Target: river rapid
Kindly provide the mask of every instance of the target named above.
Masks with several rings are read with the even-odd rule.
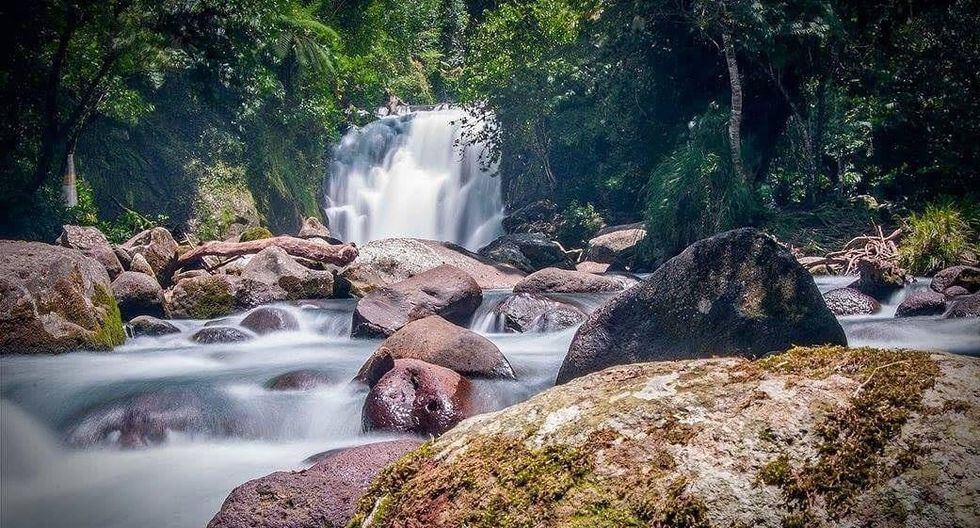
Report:
[[[189,341],[189,335],[207,321],[177,321],[183,332],[168,336],[131,339],[111,353],[76,352],[57,356],[0,356],[0,450],[2,454],[2,504],[0,522],[5,528],[201,527],[213,516],[231,489],[247,480],[276,471],[307,467],[306,458],[329,449],[372,442],[389,436],[361,432],[361,411],[366,389],[348,382],[381,341],[349,338],[354,301],[337,299],[286,304],[300,319],[301,330],[264,336],[245,343],[200,345]],[[554,378],[575,331],[519,334],[504,333],[490,310],[508,294],[489,290],[470,327],[495,342],[513,365],[518,381],[477,381],[479,403],[486,409],[499,409],[523,400],[553,385]],[[233,424],[229,427],[211,427],[194,434],[168,433],[163,443],[137,449],[121,449],[113,445],[84,443],[86,418],[140,395],[169,394],[193,394],[193,402],[209,423]],[[852,346],[865,345],[945,350],[972,355],[980,355],[980,319],[943,320],[936,317],[894,319],[895,306],[908,291],[928,285],[922,280],[899,293],[876,316],[840,318]],[[314,369],[326,372],[331,382],[311,391],[276,391],[265,388],[270,378],[295,369]],[[591,295],[561,296],[590,312],[608,297]],[[844,284],[845,278],[818,278],[818,286],[824,291]]]

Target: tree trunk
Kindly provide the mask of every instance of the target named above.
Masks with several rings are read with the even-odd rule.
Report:
[[[741,129],[743,98],[742,88],[738,65],[730,34],[726,30],[722,35],[723,48],[729,74],[731,90],[731,108],[729,126],[729,139],[734,172],[739,181],[744,184],[747,180],[741,154]]]
[[[269,247],[275,246],[280,248],[290,255],[321,263],[343,266],[350,264],[358,255],[358,249],[353,244],[333,244],[283,235],[275,237],[245,242],[233,242],[215,241],[206,243],[185,253],[178,258],[178,265],[183,267],[196,262],[205,256],[213,256],[230,257],[256,253]]]

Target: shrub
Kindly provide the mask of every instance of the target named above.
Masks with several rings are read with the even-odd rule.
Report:
[[[968,205],[947,200],[928,204],[921,213],[913,213],[905,222],[905,234],[901,243],[900,252],[902,265],[915,274],[931,274],[951,265],[974,258],[977,251],[976,233],[971,225],[972,216]]]
[[[585,246],[594,233],[603,227],[605,223],[601,215],[591,203],[580,205],[574,199],[561,215],[562,220],[556,231],[556,235],[559,241],[566,247],[572,248]]]

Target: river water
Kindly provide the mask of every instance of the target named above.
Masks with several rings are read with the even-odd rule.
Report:
[[[2,457],[0,524],[6,528],[204,527],[233,486],[274,471],[306,467],[305,458],[328,449],[371,442],[386,436],[361,432],[360,410],[366,392],[348,382],[380,341],[349,339],[353,300],[328,300],[288,305],[302,323],[299,331],[269,335],[245,343],[201,345],[190,342],[187,336],[206,321],[179,321],[184,332],[170,336],[132,339],[112,353],[77,352],[58,356],[0,356],[0,449]],[[519,381],[480,381],[477,393],[483,408],[494,409],[519,402],[551,385],[575,330],[527,334],[500,334],[488,309],[505,297],[507,292],[488,292],[471,326],[497,344],[513,365]],[[169,434],[162,444],[139,449],[84,444],[86,418],[140,395],[176,394],[191,395],[206,424],[195,434]],[[841,318],[851,344],[950,350],[958,353],[980,354],[980,320],[896,319],[892,317],[899,295],[877,316]],[[273,391],[264,387],[271,377],[300,368],[322,370],[333,382],[312,391]],[[590,312],[605,298],[594,296],[562,296]],[[841,279],[817,279],[822,291],[844,284]]]

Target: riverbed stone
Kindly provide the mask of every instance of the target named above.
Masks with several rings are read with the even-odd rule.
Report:
[[[241,286],[237,292],[238,302],[243,306],[256,306],[269,303],[290,300],[329,298],[333,296],[334,280],[331,271],[313,270],[302,265],[280,248],[275,246],[271,246],[254,255],[241,272]]]
[[[877,259],[864,259],[857,263],[859,278],[847,286],[883,302],[888,300],[890,296],[904,288],[913,278],[895,262]]]
[[[283,391],[310,390],[322,386],[330,384],[332,380],[331,376],[326,372],[313,369],[301,369],[284,373],[273,378],[266,385],[270,390]]]
[[[513,211],[503,218],[502,225],[506,233],[539,233],[553,237],[561,220],[557,205],[551,200],[544,199],[529,203]]]
[[[156,275],[153,269],[142,254],[136,254],[130,261],[129,271],[141,273],[148,275],[155,278]]]
[[[141,273],[130,271],[125,271],[118,275],[111,285],[112,292],[116,299],[123,319],[128,320],[140,315],[163,316],[163,291],[155,277]]]
[[[480,255],[496,262],[512,266],[525,272],[530,273],[548,267],[555,267],[565,269],[574,269],[574,264],[560,244],[539,233],[519,233],[503,235],[479,250]]]
[[[252,311],[241,321],[240,325],[259,335],[287,331],[294,331],[299,329],[299,323],[295,316],[287,310],[279,307],[261,307]]]
[[[374,484],[352,519],[351,527],[418,526],[445,528],[467,525],[476,513],[500,526],[658,526],[779,528],[789,526],[918,526],[952,528],[976,525],[976,487],[968,484],[980,480],[976,418],[980,412],[980,362],[976,358],[918,352],[828,347],[801,349],[756,361],[734,358],[671,361],[616,366],[538,394],[515,406],[469,419],[390,466]]]
[[[513,291],[517,293],[600,293],[617,292],[624,289],[624,282],[614,277],[578,271],[565,270],[551,267],[543,269],[531,274],[515,285]]]
[[[175,325],[165,320],[146,315],[140,315],[130,320],[126,325],[133,337],[154,336],[159,336],[178,333],[181,331]]]
[[[236,295],[238,285],[237,278],[225,275],[202,275],[180,280],[174,287],[166,291],[164,295],[164,304],[166,313],[169,318],[179,319],[183,318],[204,319],[210,319],[231,314],[237,308]]]
[[[502,318],[506,329],[515,332],[540,332],[557,331],[574,326],[585,320],[586,314],[578,308],[572,305],[547,298],[540,295],[527,293],[517,293],[504,299],[493,308],[493,312]]]
[[[388,362],[387,355],[394,359],[415,359],[450,369],[456,372],[470,377],[515,379],[512,367],[496,345],[488,339],[476,333],[453,324],[439,316],[434,315],[408,323],[385,340],[378,349],[363,365],[355,379],[366,383],[378,370],[376,363],[380,361]]]
[[[367,431],[387,431],[428,435],[439,435],[475,413],[472,385],[466,378],[449,369],[414,359],[395,359],[393,368],[382,376],[369,391],[362,410],[362,426]]]
[[[790,253],[761,231],[745,228],[722,233],[695,243],[667,262],[642,283],[611,299],[592,313],[578,329],[558,374],[558,383],[615,365],[639,362],[723,356],[756,357],[788,349],[792,345],[847,344],[844,331],[825,303],[811,276]]]
[[[975,294],[965,295],[956,297],[949,302],[948,307],[943,317],[948,319],[963,318],[973,318],[980,317],[980,292]]]
[[[958,265],[946,268],[936,273],[930,284],[931,289],[940,293],[945,293],[947,289],[956,286],[964,288],[970,293],[975,293],[980,291],[980,268],[971,266]]]
[[[321,456],[312,468],[299,471],[280,471],[245,483],[233,490],[223,503],[220,510],[208,524],[207,528],[309,528],[342,527],[349,521],[361,496],[366,492],[371,482],[382,468],[418,446],[420,442],[416,440],[392,440],[331,451]]]
[[[160,284],[165,286],[170,284],[171,278],[176,265],[177,249],[178,245],[169,231],[162,227],[157,227],[143,231],[121,245],[121,247],[134,256],[142,255],[148,263]]]
[[[96,260],[104,265],[111,280],[116,278],[123,270],[123,266],[106,237],[98,228],[74,225],[64,225],[56,242],[62,246],[78,250],[83,254]]]
[[[202,328],[191,335],[191,340],[200,344],[231,343],[246,341],[252,339],[253,335],[239,328],[227,326],[211,326]]]
[[[111,289],[109,276],[104,265],[74,249],[36,242],[0,241],[0,354],[15,353],[58,353],[78,349],[107,350],[124,343],[125,335],[118,306]]]
[[[947,303],[947,299],[943,294],[930,290],[917,290],[909,293],[896,309],[896,317],[926,316],[939,315],[945,311]]]
[[[482,301],[482,292],[476,281],[468,274],[453,266],[443,265],[371,292],[358,301],[353,316],[352,337],[387,337],[410,322],[433,315],[438,315],[455,324],[465,325]]]
[[[823,294],[823,298],[827,306],[833,314],[838,316],[861,315],[868,315],[876,313],[881,310],[881,305],[876,299],[853,288],[846,287],[831,290]]]
[[[409,238],[391,238],[371,242],[359,247],[359,253],[355,261],[342,272],[341,276],[347,284],[352,295],[362,297],[374,290],[387,286],[443,265],[451,265],[469,274],[482,289],[511,288],[526,275],[514,267],[498,263],[451,243]]]
[[[644,223],[638,223],[608,227],[601,230],[589,241],[582,260],[599,263],[610,264],[616,261],[625,259],[628,253],[634,252],[637,246],[646,237],[646,231]]]

